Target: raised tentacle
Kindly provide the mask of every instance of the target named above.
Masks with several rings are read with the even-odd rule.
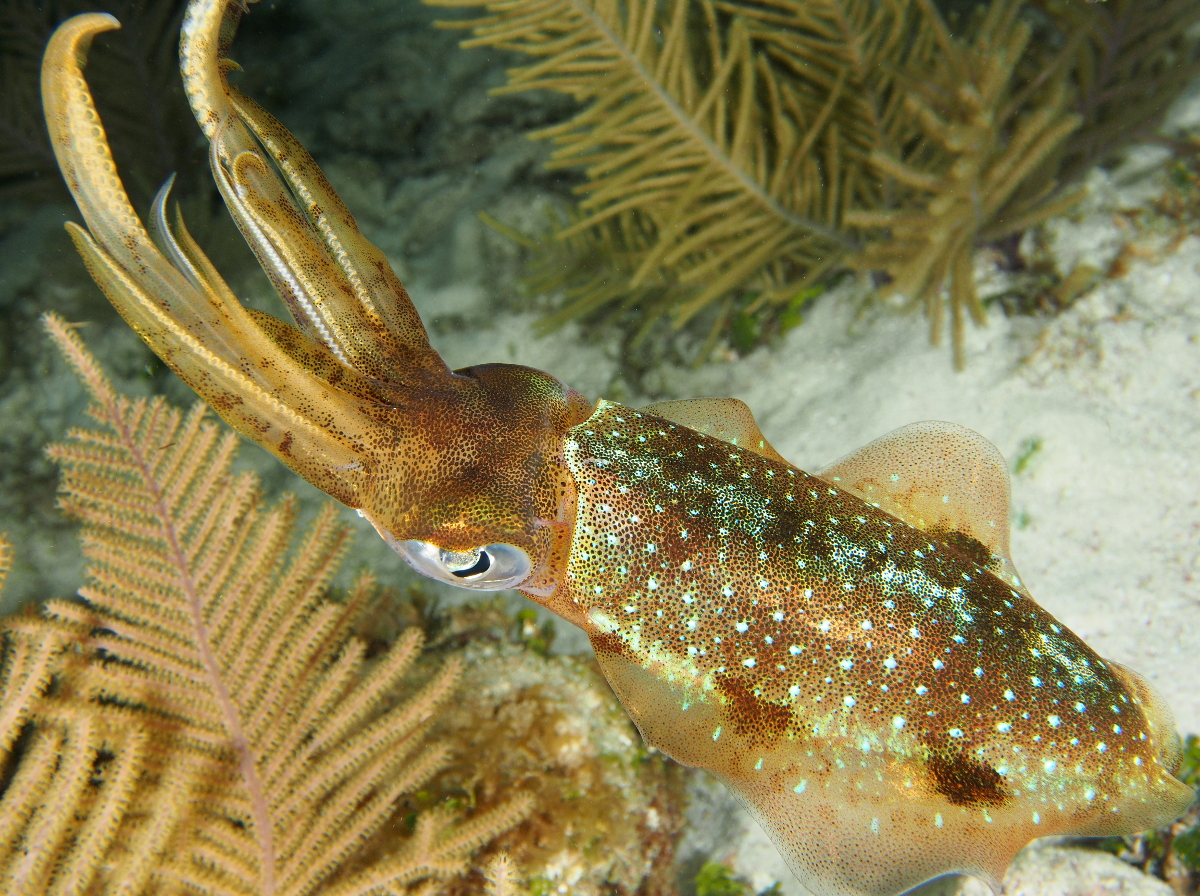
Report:
[[[523,581],[540,593],[552,593],[556,582],[553,560],[563,551],[572,489],[560,457],[564,431],[587,417],[591,403],[546,373],[512,365],[483,365],[455,373],[433,352],[405,293],[381,254],[357,234],[353,220],[310,161],[289,168],[289,184],[229,98],[219,54],[239,13],[221,19],[224,2],[199,1],[192,6],[182,52],[198,117],[214,144],[214,174],[239,225],[280,284],[300,284],[307,297],[294,305],[303,330],[242,307],[183,225],[168,225],[165,188],[153,205],[154,239],[131,209],[80,68],[93,35],[118,26],[109,16],[83,16],[63,26],[48,48],[44,74],[47,116],[62,168],[91,232],[72,225],[71,234],[97,282],[145,341],[231,425],[269,450],[311,483],[359,511],[412,562],[426,555],[408,542],[434,546],[431,562],[455,562],[485,548],[496,565],[474,587],[503,587]],[[283,166],[297,146],[280,124],[247,104],[247,112]],[[385,306],[412,316],[394,318],[396,333],[378,311]],[[368,301],[359,294],[377,287],[383,299]],[[376,269],[373,279],[356,274],[358,264]],[[339,224],[326,217],[321,205],[335,209]]]
[[[71,20],[50,40],[42,75],[42,90],[48,128],[60,167],[91,234],[121,268],[138,271],[139,282],[150,293],[169,303],[191,291],[189,282],[163,256],[146,231],[125,192],[82,71],[93,36],[120,27],[117,20],[106,14],[92,14]],[[213,332],[210,347],[230,358],[237,354],[220,346],[225,334]],[[187,301],[180,301],[186,327],[203,328],[203,322],[186,313]]]
[[[277,348],[206,261],[199,266],[214,289],[200,289],[159,250],[131,205],[117,172],[82,69],[93,36],[120,26],[106,14],[89,14],[70,20],[57,31],[48,46],[43,71],[43,96],[48,126],[59,164],[89,228],[67,227],[87,266],[110,300],[160,357],[238,429],[273,452],[305,478],[351,506],[358,506],[357,485],[369,461],[363,452],[371,409],[359,399],[330,391],[327,385]]]
[[[181,55],[185,86],[195,114],[210,139],[212,171],[229,210],[304,333],[325,345],[340,361],[373,378],[403,383],[419,369],[442,375],[448,370],[429,344],[427,334],[405,290],[380,250],[367,240],[310,155],[275,118],[229,86],[225,74],[233,64],[219,56],[240,13],[235,8],[222,13],[225,3],[216,0],[193,5],[184,24]]]
[[[363,376],[346,365],[322,344],[294,327],[267,314],[246,308],[246,313],[258,324],[264,336],[308,371],[326,383],[357,397],[390,405],[405,401],[406,394],[394,384]],[[157,194],[153,204],[150,225],[151,236],[171,262],[201,292],[208,291],[225,306],[241,306],[221,276],[188,231],[181,212],[176,207],[176,219],[173,227],[166,219],[166,205],[174,178],[173,174]]]
[[[274,162],[344,273],[353,290],[366,322],[372,326],[373,332],[386,334],[389,343],[399,342],[414,351],[429,351],[425,329],[407,293],[382,252],[362,235],[353,216],[333,189],[309,153],[282,124],[254,101],[232,89],[231,98],[243,120],[270,154]]]

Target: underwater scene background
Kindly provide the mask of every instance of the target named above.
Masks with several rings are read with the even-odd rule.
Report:
[[[855,132],[812,150],[822,166],[797,177],[835,234],[804,240],[764,230],[780,247],[768,261],[737,268],[750,249],[714,241],[687,253],[628,211],[555,239],[582,215],[575,203],[606,190],[571,160],[547,169],[556,145],[531,133],[569,124],[583,106],[560,90],[493,93],[527,57],[502,40],[460,49],[469,32],[434,25],[479,11],[435,9],[412,0],[260,0],[245,18],[234,46],[239,88],[278,115],[315,157],[370,239],[386,253],[451,368],[497,360],[544,369],[587,396],[636,405],[668,399],[727,395],[745,401],[776,450],[804,470],[821,466],[895,428],[919,420],[950,420],[980,432],[1003,451],[1012,472],[1013,558],[1036,599],[1102,655],[1140,671],[1168,700],[1182,735],[1200,733],[1200,360],[1200,81],[1195,80],[1200,2],[1013,3],[991,46],[977,38],[992,2],[910,3],[940,16],[966,61],[996,58],[1011,80],[996,88],[995,151],[980,149],[977,171],[924,127],[979,139],[980,111],[945,101],[947,71],[900,70],[889,89],[923,98],[930,115],[906,106],[920,127],[898,128],[892,169],[871,144],[853,168]],[[505,851],[520,870],[522,893],[726,895],[801,891],[773,847],[741,807],[710,779],[648,752],[597,670],[584,635],[512,592],[490,603],[416,576],[362,519],[342,508],[355,539],[331,588],[340,595],[368,568],[384,588],[354,631],[380,650],[413,625],[423,630],[429,663],[463,657],[462,697],[441,705],[426,736],[452,756],[431,781],[404,797],[401,819],[441,806],[481,817],[522,794],[521,821],[497,827],[439,892],[501,892],[491,857]],[[78,11],[111,10],[126,27],[98,40],[87,70],[125,182],[141,213],[170,172],[191,230],[246,305],[288,316],[227,216],[208,174],[206,146],[188,111],[176,69],[181,3],[5,0],[0,6],[0,525],[13,549],[0,614],[12,620],[42,601],[73,596],[85,577],[77,524],[56,502],[59,465],[44,450],[87,422],[87,394],[38,321],[51,310],[70,322],[120,392],[190,406],[195,398],[135,336],[92,282],[61,226],[77,217],[48,150],[36,91],[41,52],[53,26]],[[1006,877],[1005,893],[1196,893],[1200,885],[1200,838],[1195,810],[1182,824],[1144,837],[1031,846]],[[318,517],[325,497],[254,446],[241,448],[234,467],[257,474],[267,501],[295,492],[302,523]],[[1063,74],[1079,45],[1115,33],[1153,36],[1114,74]],[[993,208],[974,188],[999,185],[1018,162],[1004,155],[1041,104],[1052,110],[1021,154],[1030,169]],[[909,217],[850,220],[856,180],[895,178],[878,202]],[[812,2],[849,31],[885,2]],[[1038,93],[1057,77],[1096,88],[1084,99]],[[815,115],[837,106],[815,75],[804,89]],[[944,257],[904,230],[948,234]],[[929,890],[985,892],[979,882],[932,882]],[[1191,740],[1184,770],[1195,787],[1200,750]],[[1030,50],[1006,43],[1016,23],[1027,27]],[[715,4],[714,24],[754,4]],[[685,216],[680,232],[703,233],[709,221]],[[933,259],[914,274],[912,257]],[[0,787],[12,784],[8,756]]]

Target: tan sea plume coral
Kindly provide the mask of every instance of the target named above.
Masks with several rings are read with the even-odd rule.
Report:
[[[934,342],[942,335],[948,305],[956,362],[961,366],[964,318],[984,320],[972,273],[974,249],[1062,213],[1080,196],[1072,181],[1123,142],[1147,135],[1168,101],[1198,69],[1197,43],[1187,30],[1200,16],[1196,0],[1115,0],[1102,4],[1052,0],[992,0],[961,20],[946,18],[933,0],[619,0],[426,0],[435,7],[486,8],[484,17],[445,24],[474,29],[464,45],[511,49],[530,57],[497,92],[548,89],[568,94],[583,104],[575,118],[531,135],[554,141],[551,168],[578,167],[586,174],[577,211],[548,238],[530,283],[535,290],[565,292],[566,304],[547,325],[603,310],[631,321],[642,338],[656,319],[669,317],[677,328],[716,302],[715,334],[738,313],[773,317],[805,300],[810,286],[839,269],[865,270],[927,312]]]
[[[4,624],[0,756],[8,771],[0,800],[0,893],[201,892],[221,894],[428,892],[432,881],[462,872],[472,851],[525,816],[531,806],[523,796],[470,818],[438,808],[420,813],[411,828],[398,817],[397,800],[429,780],[448,760],[447,745],[426,742],[425,731],[459,679],[459,663],[451,658],[415,691],[407,683],[422,640],[413,628],[367,666],[364,644],[349,635],[374,590],[370,577],[362,576],[342,601],[332,599],[327,590],[350,536],[329,506],[294,549],[295,502],[264,510],[254,475],[232,471],[237,438],[209,419],[202,405],[185,415],[159,399],[132,401],[116,393],[70,327],[52,316],[47,325],[92,395],[97,428],[77,430],[50,451],[63,468],[62,506],[81,521],[89,576],[82,603],[49,602],[43,615],[12,618]],[[367,840],[372,840],[371,862],[361,860]]]

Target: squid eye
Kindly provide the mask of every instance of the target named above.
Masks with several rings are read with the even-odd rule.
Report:
[[[431,543],[412,540],[393,542],[393,547],[415,570],[431,578],[461,587],[479,590],[502,590],[516,587],[529,576],[532,570],[532,563],[523,550],[508,544],[491,544],[466,552],[446,551]]]

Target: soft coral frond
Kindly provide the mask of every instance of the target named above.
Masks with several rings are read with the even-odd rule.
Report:
[[[570,121],[531,134],[555,142],[550,167],[579,166],[587,177],[577,209],[546,244],[529,285],[535,292],[563,292],[566,302],[546,325],[607,311],[647,333],[646,319],[670,315],[678,327],[712,304],[722,308],[712,334],[727,326],[735,334],[739,314],[783,315],[827,275],[848,269],[870,272],[927,313],[935,343],[949,318],[956,363],[962,365],[965,320],[986,321],[974,281],[974,251],[979,245],[1033,226],[1068,209],[1082,194],[1070,185],[1110,148],[1142,135],[1198,68],[1198,40],[1187,30],[1200,15],[1196,0],[1113,0],[1105,4],[1057,0],[994,0],[951,22],[931,0],[428,0],[434,7],[485,7],[487,16],[450,24],[475,30],[464,46],[489,46],[522,52],[534,62],[511,70],[504,92],[540,88],[567,93],[584,105]]]
[[[89,578],[79,603],[49,602],[43,616],[11,619],[4,630],[0,740],[15,768],[0,796],[0,892],[84,892],[94,884],[124,892],[199,890],[206,893],[303,894],[334,888],[364,894],[378,881],[397,892],[463,870],[473,849],[514,824],[530,809],[524,799],[465,821],[448,812],[422,814],[417,837],[396,821],[397,804],[445,765],[447,748],[427,742],[425,731],[459,678],[459,663],[451,658],[414,689],[409,683],[423,640],[414,628],[368,666],[365,647],[350,635],[375,587],[363,575],[342,601],[331,598],[328,588],[351,536],[328,504],[294,548],[295,501],[265,508],[254,476],[233,471],[236,438],[198,408],[185,414],[158,399],[129,400],[116,392],[69,325],[50,315],[46,325],[88,388],[99,429],[79,429],[49,452],[62,466],[61,505],[82,523]],[[399,832],[388,852],[377,836],[390,821]],[[422,836],[436,847],[416,862],[411,853]],[[358,856],[367,840],[373,840],[374,861]]]

